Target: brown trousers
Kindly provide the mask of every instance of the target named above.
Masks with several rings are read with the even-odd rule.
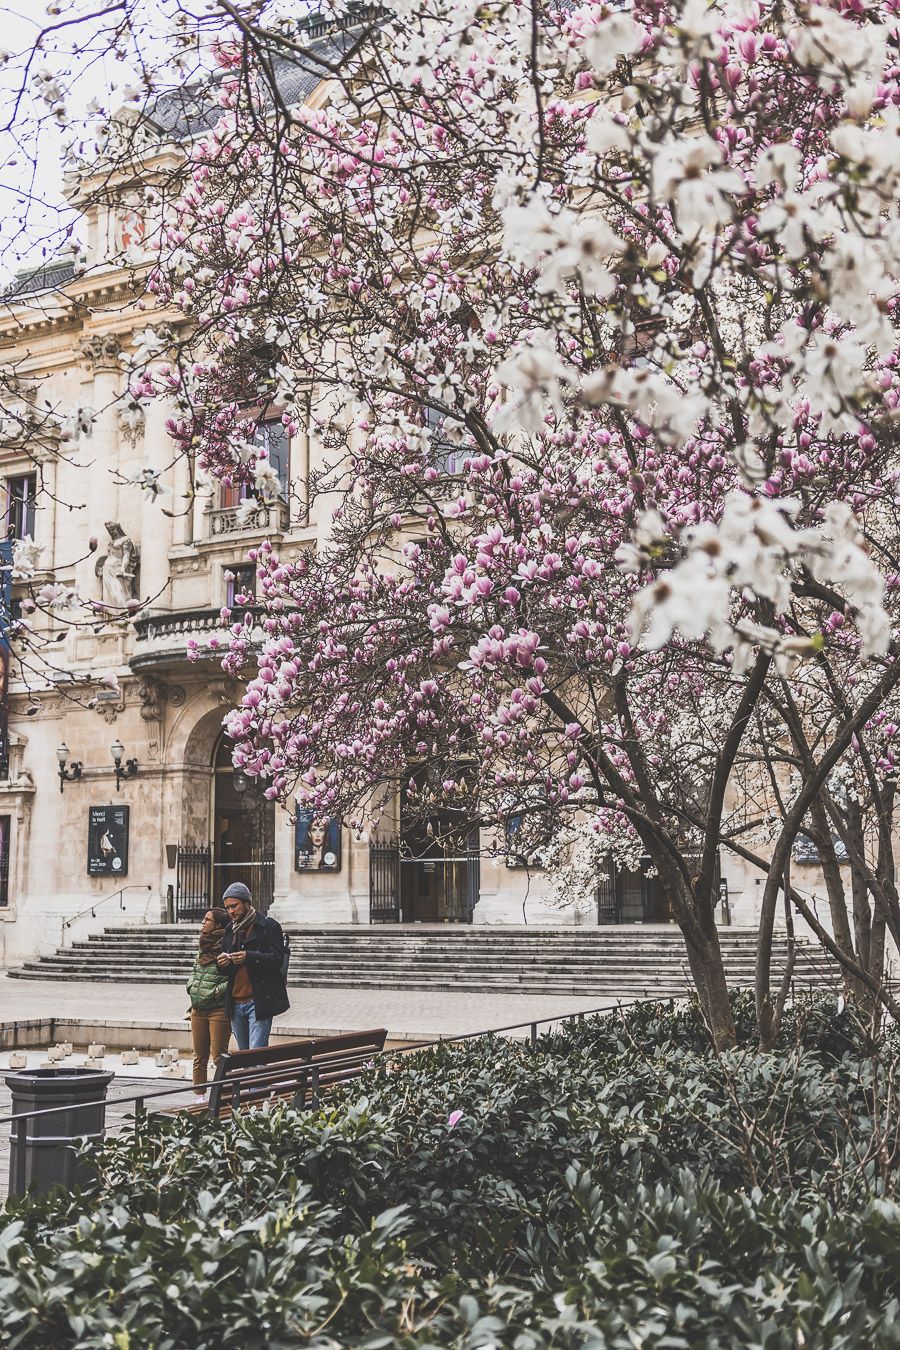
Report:
[[[221,1055],[227,1051],[231,1032],[231,1027],[224,1007],[208,1011],[191,1010],[191,1029],[194,1054],[193,1063],[193,1083],[195,1088],[203,1088],[207,1083],[207,1068],[210,1057],[215,1068]]]

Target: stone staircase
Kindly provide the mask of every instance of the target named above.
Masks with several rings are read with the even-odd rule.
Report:
[[[678,928],[645,926],[581,928],[366,926],[287,927],[291,937],[290,986],[542,994],[608,999],[681,996],[689,990],[690,980],[683,940]],[[9,972],[14,978],[101,982],[182,983],[188,976],[197,947],[196,925],[116,927]],[[729,983],[735,988],[753,988],[756,931],[732,928],[719,930]],[[817,946],[802,943],[794,973],[795,987],[836,987],[835,971]],[[776,937],[773,958],[774,979],[780,978],[786,958],[786,942]]]

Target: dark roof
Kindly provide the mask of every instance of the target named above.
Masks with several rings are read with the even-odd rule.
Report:
[[[334,31],[326,31],[326,25],[320,22],[305,25],[310,35],[309,44],[303,52],[280,53],[271,64],[282,100],[288,107],[300,105],[329,74],[327,64],[335,65],[353,44],[359,27],[357,22]],[[207,82],[198,82],[170,90],[156,98],[145,110],[146,117],[163,133],[177,140],[198,134],[215,126],[224,113],[213,94],[221,75]],[[378,6],[360,7],[364,18],[378,12]]]
[[[71,280],[74,275],[74,259],[52,259],[33,269],[19,275],[2,293],[5,300],[28,294],[32,294],[56,288]]]

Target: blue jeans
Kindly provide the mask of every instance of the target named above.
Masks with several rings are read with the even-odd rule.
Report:
[[[268,1046],[272,1018],[257,1019],[253,1000],[233,1004],[231,1023],[234,1035],[240,1050],[264,1048]]]

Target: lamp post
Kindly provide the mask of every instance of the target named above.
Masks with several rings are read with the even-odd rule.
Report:
[[[66,767],[69,755],[69,749],[64,742],[57,747],[56,752],[59,767],[60,793],[64,792],[64,783],[76,781],[82,777],[82,762],[74,761],[68,768]]]
[[[122,763],[125,750],[121,742],[117,739],[110,747],[110,751],[114,764],[117,792],[120,791],[121,780],[135,777],[138,771],[138,762],[136,758],[125,759],[124,768]]]

